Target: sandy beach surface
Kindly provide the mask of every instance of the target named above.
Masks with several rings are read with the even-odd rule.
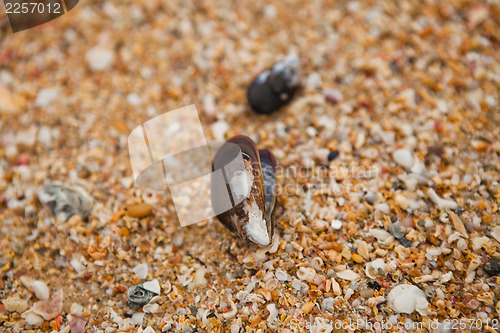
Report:
[[[82,1],[65,15],[36,28],[12,34],[4,10],[0,10],[0,332],[348,332],[359,331],[392,332],[495,332],[500,331],[500,232],[498,207],[500,191],[500,3],[496,1],[333,1],[326,0],[258,1],[88,1]],[[138,189],[134,183],[127,142],[130,131],[153,117],[195,103],[207,140],[225,140],[240,133],[251,137],[259,148],[271,149],[278,161],[278,191],[275,215],[275,239],[264,249],[238,240],[215,218],[181,229],[170,196],[164,191]],[[246,89],[255,76],[293,51],[301,58],[301,86],[290,103],[271,115],[255,115],[246,102]],[[39,197],[48,184],[61,184],[81,192],[70,192],[91,202],[86,213],[55,216]]]

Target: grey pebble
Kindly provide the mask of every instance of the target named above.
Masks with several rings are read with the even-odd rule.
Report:
[[[483,270],[487,272],[488,274],[492,276],[499,275],[500,273],[500,259],[494,258],[492,258],[487,262],[483,264]]]
[[[368,191],[365,196],[365,201],[371,205],[373,205],[376,201],[378,196],[377,195],[377,194],[372,191]]]
[[[396,223],[392,223],[389,227],[389,229],[391,233],[396,239],[400,239],[404,237],[405,236],[407,232],[406,227],[402,226],[399,222],[394,222]]]

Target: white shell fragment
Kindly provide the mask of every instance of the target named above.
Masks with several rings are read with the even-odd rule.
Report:
[[[27,301],[17,296],[12,296],[2,300],[2,302],[6,310],[10,312],[16,312],[21,313],[25,311],[28,307],[28,305]]]
[[[496,226],[498,227],[495,227],[491,234],[491,235],[496,241],[500,243],[500,226]]]
[[[147,304],[143,306],[143,312],[146,313],[158,313],[160,308],[159,304],[155,303],[156,304]]]
[[[145,263],[143,263],[138,265],[132,269],[133,273],[135,273],[139,278],[144,279],[147,277],[148,271],[148,265]]]
[[[278,314],[278,310],[275,304],[274,303],[266,305],[266,309],[269,311],[269,315],[267,319],[267,322],[271,324],[277,319]]]
[[[336,230],[340,230],[341,229],[343,224],[341,223],[343,222],[337,219],[335,219],[331,221],[331,227]]]
[[[44,323],[44,319],[40,316],[32,311],[33,310],[29,310],[23,313],[22,313],[21,317],[25,319],[27,324],[28,324],[34,327],[38,327],[42,325]]]
[[[144,287],[142,288],[158,295],[161,293],[161,289],[159,283],[157,279],[154,279],[154,280],[143,283],[142,287]]]
[[[413,155],[411,151],[407,149],[399,149],[395,151],[394,150],[393,156],[394,160],[400,165],[401,165],[407,169],[411,169],[413,165],[414,161],[413,160]]]
[[[389,232],[383,229],[372,229],[370,232],[370,234],[376,238],[379,242],[380,244],[385,245],[389,245],[394,242],[395,239],[394,238]]]
[[[337,275],[338,278],[350,281],[354,281],[359,279],[359,275],[353,271],[351,270],[344,270],[346,271],[338,272]]]
[[[429,260],[437,260],[438,256],[440,256],[442,253],[442,249],[437,247],[428,247],[426,251],[426,258]]]
[[[371,262],[367,263],[365,267],[365,272],[368,277],[372,279],[376,279],[378,275],[384,275],[385,273],[385,267],[386,265],[383,259],[376,259]]]
[[[22,276],[20,279],[21,283],[30,291],[34,293],[36,297],[40,300],[45,300],[49,298],[49,290],[47,286],[44,282],[37,280],[32,280],[25,276]]]
[[[321,307],[323,311],[328,311],[332,312],[334,311],[335,299],[331,297],[328,297],[323,300],[321,304]]]
[[[375,208],[376,211],[380,211],[386,214],[389,214],[390,212],[390,206],[386,203],[378,203],[380,204],[376,204],[374,208]]]
[[[83,310],[83,306],[77,303],[72,303],[70,307],[70,314],[71,314],[75,316],[82,316]]]
[[[297,277],[301,280],[305,280],[311,283],[313,283],[317,275],[316,271],[312,268],[306,267],[300,267],[297,273]]]
[[[280,281],[291,281],[292,279],[283,269],[279,268],[278,268],[275,273],[276,278]]]
[[[451,200],[440,198],[432,188],[429,188],[429,189],[427,193],[431,200],[437,205],[438,205],[439,209],[455,209],[459,206],[458,205],[455,201]]]
[[[134,314],[133,313],[131,320],[134,324],[138,325],[142,325],[145,314],[144,312],[138,312]]]
[[[402,284],[395,287],[391,290],[387,298],[389,306],[397,313],[403,313],[412,314],[415,310],[422,315],[427,315],[429,303],[427,302],[425,294],[422,290],[417,287],[413,285]]]

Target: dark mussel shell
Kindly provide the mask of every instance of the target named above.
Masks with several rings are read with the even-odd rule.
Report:
[[[213,160],[212,191],[212,204],[219,220],[236,235],[260,246],[266,246],[271,243],[274,227],[274,222],[272,214],[275,204],[273,189],[276,182],[275,172],[276,161],[272,153],[266,150],[259,151],[253,141],[248,137],[240,135],[228,140],[217,152]],[[221,171],[223,178],[217,175],[217,171]]]
[[[256,113],[263,114],[269,114],[277,110],[292,100],[296,90],[300,83],[299,64],[299,59],[297,55],[293,53],[260,74],[255,79],[250,85],[247,90],[247,100],[251,107]]]

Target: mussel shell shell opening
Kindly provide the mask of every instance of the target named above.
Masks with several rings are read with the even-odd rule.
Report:
[[[276,202],[276,195],[275,191],[276,181],[276,159],[270,151],[266,149],[260,149],[259,152],[264,183],[265,201],[265,207],[266,219],[268,226],[268,232],[271,238],[272,238],[274,231],[274,221],[273,214]]]

